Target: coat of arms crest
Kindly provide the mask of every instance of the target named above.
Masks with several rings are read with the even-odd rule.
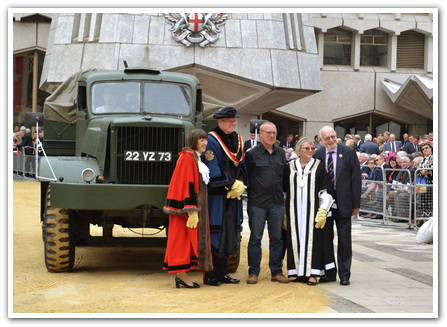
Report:
[[[209,43],[215,43],[219,37],[218,33],[221,31],[220,26],[224,24],[228,16],[228,13],[168,13],[164,15],[168,23],[172,25],[170,29],[174,40],[180,42],[189,47],[193,44],[198,44],[202,47],[204,47]]]

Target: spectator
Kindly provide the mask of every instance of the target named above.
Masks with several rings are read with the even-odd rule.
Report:
[[[424,154],[423,160],[419,166],[420,170],[417,171],[417,178],[425,178],[426,184],[431,185],[433,184],[433,144],[429,141],[424,141],[420,146]],[[420,191],[421,199],[421,209],[423,217],[429,217],[433,215],[433,190],[432,186],[428,186],[430,187],[425,187],[425,192]]]
[[[34,153],[34,146],[32,137],[30,133],[26,133],[26,127],[25,129],[21,129],[22,136],[21,143],[17,146],[25,156],[25,168],[24,166],[25,171],[24,172],[26,177],[34,177],[33,175],[35,174],[34,170],[35,162],[35,158],[33,157]]]
[[[353,139],[350,139],[346,140],[346,141],[345,145],[351,147],[355,150],[355,141]]]
[[[364,142],[361,138],[361,136],[359,134],[355,134],[354,136],[354,140],[355,144],[354,147],[355,151],[359,151],[359,149],[360,145]]]
[[[294,135],[292,134],[288,134],[288,135],[285,140],[284,140],[280,143],[280,147],[282,147],[284,149],[292,148],[293,149],[295,144],[294,137]]]
[[[397,181],[397,179],[398,171],[394,170],[395,169],[399,169],[400,167],[397,162],[397,160],[395,156],[391,157],[390,157],[388,161],[389,169],[392,169],[386,171],[386,179],[387,183],[392,183],[394,179],[395,180]]]
[[[360,146],[359,151],[363,153],[366,153],[370,155],[374,154],[378,154],[380,153],[379,146],[376,144],[372,142],[372,138],[371,134],[366,134],[364,138],[364,143]]]
[[[188,140],[189,148],[184,148],[181,152],[171,179],[166,202],[163,211],[169,215],[169,231],[163,269],[171,273],[176,273],[175,282],[177,289],[182,285],[187,288],[200,288],[198,284],[191,281],[187,275],[191,268],[207,271],[212,270],[211,246],[209,230],[209,220],[207,207],[207,185],[209,181],[209,168],[200,160],[200,154],[206,150],[208,133],[200,129],[195,129],[190,132]]]
[[[414,152],[419,152],[419,147],[418,142],[419,144],[418,136],[409,136],[408,142],[406,146],[403,149],[406,153],[411,154],[416,153]]]
[[[402,150],[403,149],[404,149],[406,145],[410,142],[408,133],[404,133],[403,135],[403,139],[401,143]]]
[[[370,169],[368,165],[368,161],[370,158],[370,156],[366,153],[359,153],[358,159],[359,161],[361,173],[362,178],[366,178],[369,174],[370,173]]]
[[[384,137],[382,136],[378,136],[377,138],[377,142],[379,149],[380,152],[383,152],[383,148],[385,143]]]
[[[389,140],[385,143],[383,150],[386,151],[391,151],[395,153],[396,153],[401,150],[401,142],[396,140],[394,134],[390,134],[389,136]]]
[[[333,250],[329,243],[332,242],[330,229],[334,228],[329,224],[325,224],[327,214],[330,210],[334,195],[330,179],[325,169],[325,164],[319,160],[311,157],[315,150],[310,139],[304,138],[296,145],[296,151],[299,155],[297,159],[290,162],[290,175],[289,179],[290,189],[287,208],[287,232],[288,236],[287,249],[287,257],[288,277],[296,277],[295,282],[303,282],[309,285],[316,285],[317,278],[326,274],[335,276],[335,258]]]
[[[408,218],[410,217],[409,206],[410,196],[411,192],[410,185],[412,182],[412,176],[415,170],[410,165],[410,159],[406,156],[402,156],[400,160],[401,168],[406,170],[399,171],[396,179],[399,185],[395,186],[394,190],[389,191],[387,195],[387,199],[392,208],[392,216],[402,216]]]
[[[244,153],[258,144],[258,141],[255,139],[256,135],[255,133],[250,133],[250,139],[245,141],[244,144]]]
[[[353,139],[353,136],[350,134],[346,134],[343,139],[341,143],[340,144],[346,145],[346,141],[349,139]]]
[[[317,150],[323,147],[324,147],[324,143],[323,145],[321,138],[320,139],[319,135],[315,135],[314,138],[314,146],[316,149]]]
[[[284,220],[284,203],[283,192],[287,191],[288,166],[286,162],[285,154],[285,150],[274,145],[277,131],[275,124],[271,122],[264,122],[260,128],[260,135],[261,143],[252,150],[247,152],[245,162],[248,178],[248,187],[247,192],[248,196],[247,209],[249,220],[250,232],[250,236],[247,248],[248,252],[248,264],[249,266],[247,284],[256,284],[258,281],[258,276],[260,272],[260,265],[262,257],[262,248],[261,244],[266,222],[269,236],[269,266],[271,274],[271,281],[282,283],[288,283],[289,279],[283,275],[282,267],[283,255],[283,251],[282,228]]]

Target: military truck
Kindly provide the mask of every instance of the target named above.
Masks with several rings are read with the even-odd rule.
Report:
[[[43,232],[45,262],[48,272],[65,272],[73,270],[76,246],[138,246],[150,243],[164,244],[166,240],[164,233],[159,237],[132,237],[114,236],[113,229],[116,224],[127,229],[154,229],[162,231],[168,225],[168,217],[162,211],[170,179],[180,151],[187,143],[188,135],[193,128],[202,128],[202,90],[199,80],[191,75],[163,71],[141,67],[130,68],[126,66],[123,71],[84,71],[73,76],[65,82],[46,100],[43,111],[44,138],[43,147],[45,155],[39,157],[37,177],[41,185],[41,217]],[[100,230],[99,236],[91,233],[92,226]]]

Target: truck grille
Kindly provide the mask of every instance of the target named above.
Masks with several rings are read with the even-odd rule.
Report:
[[[117,183],[124,184],[168,185],[178,157],[178,153],[182,149],[184,136],[183,137],[182,129],[170,127],[116,127],[116,134],[117,149],[116,156],[116,169]],[[125,161],[125,151],[159,151],[172,153],[172,160],[168,162],[130,161]]]

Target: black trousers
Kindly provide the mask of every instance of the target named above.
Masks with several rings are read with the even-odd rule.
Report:
[[[205,279],[209,277],[210,278],[215,278],[220,281],[222,281],[224,276],[228,273],[228,258],[220,258],[216,255],[217,256],[213,255],[212,258],[214,268],[213,271],[207,272],[205,274]]]
[[[332,209],[332,217],[328,217],[327,222],[333,226],[334,222],[336,226],[338,243],[337,244],[337,261],[338,275],[341,280],[349,280],[351,275],[352,255],[352,224],[351,217],[342,217],[337,209]],[[334,229],[330,227],[328,235],[328,239],[333,247],[334,233]],[[328,272],[327,277],[334,277],[337,272],[337,268]]]

